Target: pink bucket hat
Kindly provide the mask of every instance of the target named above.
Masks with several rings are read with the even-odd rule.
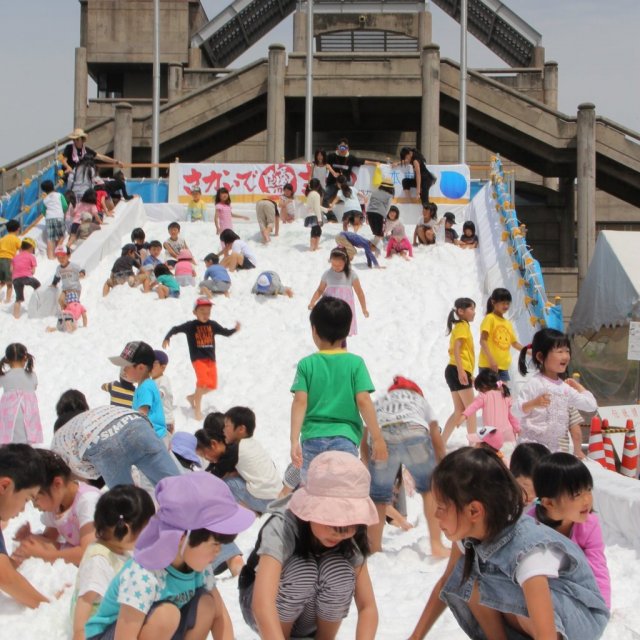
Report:
[[[504,443],[504,439],[501,432],[496,427],[488,426],[480,427],[475,434],[470,434],[468,437],[470,444],[476,444],[482,442],[488,445],[497,451],[500,451]]]
[[[221,480],[209,473],[202,471],[164,478],[156,485],[155,494],[158,509],[140,535],[135,545],[134,556],[135,561],[148,570],[157,570],[164,569],[172,563],[178,553],[180,540],[184,533],[199,529],[204,529],[221,534],[236,534],[248,528],[256,518],[253,512],[237,504],[227,485]]]
[[[292,496],[288,505],[289,510],[301,520],[337,527],[356,525],[373,525],[379,522],[377,510],[369,495],[371,478],[369,472],[359,459],[349,453],[336,451],[327,451],[314,458],[309,467],[306,485],[297,490]]]

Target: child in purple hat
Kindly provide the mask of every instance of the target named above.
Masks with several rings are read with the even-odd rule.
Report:
[[[221,640],[233,637],[231,619],[216,587],[212,564],[222,544],[232,542],[238,533],[248,528],[255,518],[252,512],[238,505],[224,482],[205,472],[195,472],[190,474],[166,478],[157,484],[155,495],[159,508],[137,540],[133,557],[111,583],[96,615],[90,619],[85,628],[86,640],[105,640],[117,637],[130,639],[143,637],[182,638],[188,633],[192,638],[204,638],[211,632],[215,640]]]

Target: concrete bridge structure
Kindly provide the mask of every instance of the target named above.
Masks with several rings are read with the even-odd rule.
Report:
[[[495,0],[470,0],[470,30],[509,64],[503,69],[469,71],[467,83],[467,158],[474,177],[485,177],[489,155],[499,152],[515,169],[518,214],[530,228],[529,240],[542,263],[574,278],[575,224],[582,229],[578,258],[584,273],[595,244],[596,225],[640,225],[640,135],[598,115],[593,104],[578,105],[575,115],[557,112],[558,64],[545,61],[540,35]],[[160,115],[160,161],[289,161],[303,157],[306,56],[305,6],[294,0],[236,0],[210,21],[198,0],[161,0],[162,105]],[[400,146],[420,147],[430,163],[457,162],[460,68],[456,62],[442,58],[431,32],[431,15],[425,2],[405,0],[315,0],[313,77],[314,81],[314,146],[333,150],[336,140],[345,134],[357,154],[380,159],[397,156]],[[150,161],[153,0],[81,0],[81,45],[76,51],[75,125],[88,131],[91,147],[127,162]],[[294,11],[294,50],[287,53],[282,45],[271,45],[268,56],[235,71],[227,66],[258,39]],[[4,189],[53,151],[52,144],[6,167]],[[441,8],[457,18],[456,0],[433,0]],[[97,81],[99,97],[87,98],[87,76]]]

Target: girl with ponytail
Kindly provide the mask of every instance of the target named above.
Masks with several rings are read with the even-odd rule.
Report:
[[[449,362],[445,370],[445,379],[450,390],[454,407],[453,412],[446,422],[443,434],[445,444],[455,427],[463,420],[463,411],[474,401],[473,382],[473,373],[475,366],[475,355],[473,338],[471,333],[470,324],[474,319],[476,306],[474,301],[469,298],[457,298],[447,318],[447,330],[450,335]],[[473,434],[476,430],[475,413],[467,421],[468,434]]]

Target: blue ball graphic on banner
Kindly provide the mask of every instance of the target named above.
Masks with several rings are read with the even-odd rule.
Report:
[[[466,194],[467,188],[467,180],[463,174],[451,171],[443,171],[440,175],[439,186],[441,193],[446,197],[452,199],[460,199]]]

